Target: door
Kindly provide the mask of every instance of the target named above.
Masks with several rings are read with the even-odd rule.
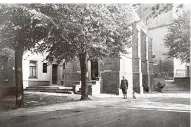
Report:
[[[58,75],[57,71],[58,65],[57,64],[53,64],[52,67],[52,84],[57,84],[57,73]]]
[[[91,61],[91,80],[96,80],[96,79],[98,76],[98,62],[96,61]]]

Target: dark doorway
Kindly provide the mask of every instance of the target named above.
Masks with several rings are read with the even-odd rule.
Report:
[[[96,61],[91,61],[91,78],[92,80],[96,80],[96,79],[98,76],[98,62]]]
[[[57,69],[58,65],[57,64],[53,64],[52,67],[52,84],[57,84]]]

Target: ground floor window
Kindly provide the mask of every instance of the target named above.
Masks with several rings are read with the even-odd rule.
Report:
[[[43,63],[43,73],[47,73],[47,63]]]
[[[29,78],[37,78],[37,61],[30,61],[29,64],[29,68],[30,74]]]

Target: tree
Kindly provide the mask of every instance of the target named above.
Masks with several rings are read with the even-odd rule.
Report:
[[[52,18],[55,23],[56,21],[57,27],[53,31],[53,36],[44,41],[38,48],[38,52],[45,51],[49,52],[47,59],[51,61],[56,60],[58,63],[63,61],[63,58],[66,62],[72,60],[73,58],[78,57],[80,62],[81,74],[81,100],[88,99],[88,87],[86,81],[86,72],[87,74],[86,61],[88,59],[101,59],[105,57],[119,57],[119,52],[124,53],[128,53],[126,48],[131,46],[131,38],[132,33],[130,27],[132,24],[134,17],[131,7],[127,5],[123,5],[113,4],[109,5],[99,4],[55,4],[53,5],[33,5],[33,7]]]
[[[163,62],[160,58],[159,60],[158,65],[159,68],[159,72],[162,73],[163,72],[162,65],[163,67]]]
[[[157,76],[161,77],[159,76],[165,76],[162,78],[172,78],[173,74],[172,76],[173,72],[173,60],[171,59],[163,59],[163,60],[160,58],[157,65],[156,64],[155,73],[160,75]]]
[[[183,62],[190,62],[190,11],[186,12],[185,12],[176,19],[174,19],[172,25],[171,24],[168,28],[168,32],[165,37],[164,41],[165,47],[166,45],[169,49],[169,50],[166,54],[170,57],[178,58],[179,59]]]
[[[162,71],[168,73],[173,73],[173,66],[174,68],[173,63],[173,59],[164,59],[162,65]]]
[[[15,53],[15,77],[16,91],[17,89],[16,96],[16,107],[20,108],[24,106],[24,102],[22,72],[22,59],[24,51],[28,50],[32,50],[38,43],[44,39],[49,36],[49,32],[52,27],[54,23],[53,22],[50,18],[43,14],[31,8],[26,7],[25,5],[12,4],[10,5],[0,5],[0,16],[1,18],[5,18],[7,20],[1,20],[0,31],[0,48],[10,48],[14,49]]]

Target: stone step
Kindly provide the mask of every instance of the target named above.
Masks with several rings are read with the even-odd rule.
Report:
[[[80,92],[78,91],[74,94],[79,94],[80,96],[81,92],[80,90]]]
[[[59,87],[26,87],[26,90],[54,90],[59,89]]]
[[[34,89],[36,90],[32,89],[34,90],[28,89],[24,90],[27,91],[31,91],[40,92],[44,92],[57,93],[62,93],[73,94],[73,92],[74,91],[70,90],[56,89],[57,90],[49,89],[44,90]]]
[[[55,86],[40,86],[36,87],[28,87],[24,90],[27,91],[32,91],[41,92],[45,92],[60,93],[65,93],[72,94],[73,92],[73,88],[71,87]]]

